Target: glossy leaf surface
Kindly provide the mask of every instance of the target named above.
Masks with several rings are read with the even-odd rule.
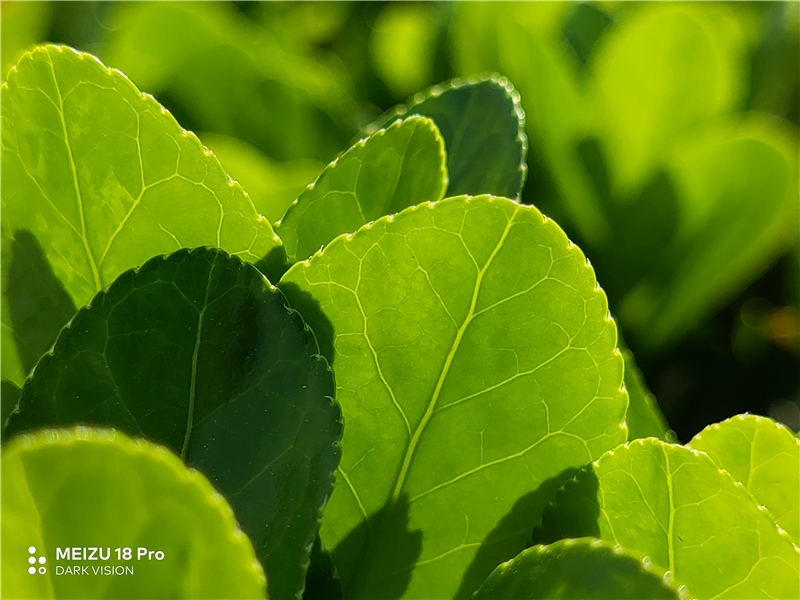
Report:
[[[396,213],[410,206],[443,198],[447,184],[444,142],[432,120],[425,118],[413,117],[396,123],[357,143],[327,167],[316,181],[303,192],[276,226],[276,230],[284,243],[289,261],[304,260],[340,234],[353,232],[363,225],[382,216]]]
[[[76,423],[111,426],[165,445],[192,466],[204,473],[230,502],[244,531],[249,535],[270,577],[270,595],[279,598],[293,598],[304,582],[306,563],[316,532],[319,513],[331,489],[341,431],[338,408],[333,404],[333,377],[324,360],[319,357],[316,341],[299,316],[286,306],[286,300],[254,267],[215,249],[195,249],[152,259],[139,269],[128,271],[77,314],[23,388],[18,411],[9,420],[8,433]]]
[[[800,550],[786,533],[777,526],[769,512],[760,509],[757,501],[726,472],[721,470],[706,454],[687,447],[647,439],[633,441],[606,454],[562,488],[543,518],[544,539],[593,535],[647,557],[700,598],[796,598],[800,592]]]
[[[455,80],[433,87],[412,97],[408,104],[399,106],[382,116],[366,130],[368,134],[386,126],[399,117],[416,114],[432,118],[444,137],[447,154],[447,167],[450,179],[447,191],[448,196],[488,194],[518,199],[524,186],[527,173],[527,138],[525,132],[525,115],[520,103],[519,95],[507,79],[494,75],[484,79]]]
[[[767,508],[781,527],[800,545],[800,440],[786,427],[770,419],[753,415],[741,415],[707,427],[693,438],[688,445],[709,455],[719,467],[725,470],[749,492],[759,503]]]
[[[583,538],[564,540],[548,546],[537,545],[524,551],[512,560],[500,565],[487,579],[475,595],[473,600],[520,600],[555,599],[588,600],[611,599],[621,600],[666,599],[678,600],[688,596],[666,581],[661,573],[650,564],[624,551],[621,547],[608,544],[597,539]]]
[[[231,510],[205,477],[183,465],[177,457],[163,448],[142,440],[135,441],[113,430],[78,429],[48,431],[20,436],[4,447],[2,477],[3,559],[2,593],[5,598],[265,598],[265,577],[250,543],[240,530]],[[55,548],[95,548],[94,561],[58,561]],[[97,576],[95,570],[119,566],[132,568],[132,573],[118,576]],[[139,547],[164,553],[162,559],[139,557]],[[86,565],[88,574],[79,576],[64,574],[65,564],[77,569]],[[131,560],[119,560],[116,548],[132,548]],[[57,573],[57,559],[62,573]]]
[[[582,254],[555,224],[535,210],[503,198],[457,197],[412,208],[362,228],[352,236],[340,236],[309,261],[292,266],[279,284],[291,300],[307,292],[314,299],[296,305],[330,344],[322,347],[335,366],[338,398],[347,425],[337,487],[326,509],[321,535],[337,567],[346,597],[400,596],[434,598],[470,595],[496,565],[523,549],[536,517],[524,508],[542,482],[589,461],[624,440],[625,393],[621,390],[623,359],[616,350],[616,328],[608,316],[607,302]],[[330,320],[325,327],[315,324],[314,309]],[[503,537],[487,539],[502,519]]]
[[[3,364],[4,376],[20,384],[32,365],[18,362],[15,338],[36,336],[39,331],[14,313],[14,303],[21,307],[32,290],[17,278],[8,276],[16,260],[24,267],[29,257],[14,253],[13,241],[21,234],[33,236],[53,283],[79,308],[123,272],[160,253],[204,245],[217,246],[254,263],[281,245],[267,220],[260,216],[242,188],[231,181],[214,156],[206,152],[195,136],[187,132],[151,97],[140,93],[124,75],[101,64],[95,57],[60,46],[41,46],[24,55],[11,72],[2,95],[3,247]],[[42,352],[55,340],[51,337]]]

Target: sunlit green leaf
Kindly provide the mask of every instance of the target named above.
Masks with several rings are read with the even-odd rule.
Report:
[[[689,446],[707,453],[720,467],[728,472],[761,504],[767,508],[781,527],[794,539],[795,543],[800,544],[800,440],[787,428],[770,419],[753,415],[741,415],[707,427],[692,439]]]
[[[340,234],[352,232],[368,222],[423,202],[441,200],[447,186],[447,172],[445,164],[444,142],[433,122],[427,118],[414,117],[393,123],[387,130],[381,130],[355,145],[329,165],[315,183],[304,191],[276,226],[276,230],[284,242],[287,256],[291,261],[304,260]]]
[[[548,546],[538,545],[524,551],[512,560],[501,565],[492,573],[474,596],[474,600],[505,600],[572,599],[576,600],[615,599],[619,600],[666,599],[678,600],[689,595],[683,590],[678,590],[676,585],[668,581],[650,561],[644,561],[628,553],[618,546],[613,546],[598,539],[583,538],[564,540]]]
[[[215,249],[195,249],[153,259],[137,270],[127,271],[77,315],[59,337],[52,352],[44,356],[23,389],[18,410],[9,420],[8,433],[77,423],[111,426],[165,445],[192,466],[202,471],[229,500],[244,531],[248,534],[269,575],[270,596],[292,599],[301,588],[321,509],[332,488],[332,474],[338,462],[337,442],[341,432],[338,409],[333,403],[333,376],[319,355],[315,339],[298,315],[286,306],[286,300],[254,267]]]
[[[437,125],[445,141],[449,179],[448,196],[488,194],[517,198],[521,195],[527,173],[527,138],[525,132],[525,114],[521,107],[519,95],[506,78],[493,75],[487,77],[451,81],[431,88],[412,97],[406,105],[401,105],[383,115],[365,130],[370,133],[387,126],[399,117],[416,114],[431,118]]]
[[[606,454],[562,488],[543,517],[543,526],[534,538],[547,540],[590,535],[618,544],[647,558],[671,574],[674,581],[685,585],[700,598],[796,598],[800,593],[800,550],[786,533],[777,526],[768,511],[760,509],[757,501],[725,471],[720,470],[707,454],[650,438],[631,442]]]
[[[608,315],[606,299],[583,255],[549,218],[505,198],[458,197],[414,207],[362,228],[352,236],[340,236],[309,261],[293,265],[279,285],[318,332],[336,371],[337,395],[347,424],[337,486],[326,510],[321,532],[323,544],[331,550],[346,597],[468,597],[498,563],[522,550],[538,515],[526,509],[539,485],[568,468],[584,464],[625,439],[622,358],[616,350],[616,327]],[[502,522],[506,535],[489,543],[486,537]]]
[[[20,436],[4,447],[2,459],[2,545],[2,591],[4,598],[264,598],[265,577],[250,543],[237,526],[233,513],[205,477],[186,468],[174,455],[163,448],[141,440],[134,441],[112,430],[79,429],[48,431]],[[61,558],[59,568],[85,566],[90,574],[83,576],[66,575],[57,571],[56,548],[95,548],[95,561],[66,562]],[[117,576],[95,575],[97,569],[129,567],[133,573]],[[118,557],[116,549],[131,548],[131,560]],[[142,548],[154,554],[138,554]]]
[[[267,221],[258,214],[252,202],[239,185],[232,182],[214,156],[206,152],[195,136],[181,129],[176,120],[150,97],[142,94],[121,73],[108,69],[92,56],[59,46],[42,46],[25,55],[11,73],[2,95],[3,243],[3,366],[4,376],[20,384],[33,365],[16,357],[16,339],[46,338],[23,317],[15,317],[16,307],[24,312],[33,292],[27,283],[8,274],[25,270],[33,253],[44,265],[34,275],[47,281],[36,285],[55,290],[78,308],[127,269],[137,266],[156,254],[202,245],[217,246],[255,263],[281,244]],[[22,253],[15,245],[20,235],[32,237]],[[64,300],[58,302],[63,313],[69,314]],[[52,338],[36,350],[47,351]]]

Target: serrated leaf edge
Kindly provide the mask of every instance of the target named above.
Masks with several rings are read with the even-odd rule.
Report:
[[[507,77],[496,72],[486,72],[481,74],[464,77],[456,77],[441,83],[432,86],[411,96],[405,103],[397,105],[387,112],[387,119],[392,119],[412,114],[414,108],[429,99],[438,97],[451,90],[487,82],[495,84],[503,89],[511,100],[514,108],[513,113],[516,117],[518,124],[516,140],[520,143],[522,149],[519,170],[521,174],[520,186],[515,200],[519,201],[527,180],[528,172],[527,157],[529,149],[529,143],[526,131],[526,114],[521,101],[521,97],[515,86]],[[364,133],[371,134],[378,129],[374,122],[363,128]],[[376,122],[385,121],[379,116]]]
[[[774,525],[779,535],[788,541],[793,547],[800,559],[800,549],[788,533],[775,522],[774,518],[766,507],[760,504],[746,489],[741,482],[737,481],[728,471],[718,466],[716,462],[706,453],[702,451],[686,445],[672,444],[653,437],[647,438],[641,438],[626,442],[607,452],[591,463],[594,467],[599,467],[601,463],[613,456],[615,452],[622,449],[626,450],[635,445],[654,444],[662,447],[682,448],[687,450],[696,456],[701,456],[708,460],[711,465],[718,470],[721,476],[738,488],[751,500],[753,505]]]
[[[690,449],[703,454],[707,456],[720,471],[726,473],[734,482],[739,487],[749,495],[760,510],[767,515],[774,523],[780,533],[790,539],[797,552],[800,553],[800,547],[784,529],[780,526],[775,518],[767,507],[760,504],[756,498],[746,489],[742,483],[737,480],[712,457],[702,450],[698,450],[691,446],[692,442],[696,440],[700,440],[705,432],[712,431],[719,431],[727,422],[745,422],[749,420],[755,420],[756,426],[763,423],[772,427],[782,435],[786,434],[791,441],[800,449],[800,439],[785,425],[770,418],[757,415],[746,412],[729,418],[717,423],[712,424],[706,427],[692,438],[685,446]]]
[[[554,553],[562,548],[585,547],[594,550],[605,550],[617,556],[624,556],[637,562],[640,570],[661,580],[666,587],[676,592],[681,600],[696,600],[695,596],[691,594],[687,586],[674,580],[670,573],[654,563],[646,556],[626,548],[617,543],[613,544],[599,538],[587,537],[567,538],[548,544],[538,544],[525,549],[513,558],[499,565],[495,570],[505,570],[513,567],[516,560],[521,556],[535,553],[539,555],[546,555]]]
[[[449,174],[447,168],[447,158],[445,142],[438,127],[431,118],[420,115],[413,115],[407,118],[396,118],[389,126],[375,131],[352,144],[326,166],[315,180],[308,184],[300,194],[287,208],[283,216],[274,223],[275,230],[281,226],[283,220],[294,210],[300,199],[307,193],[313,190],[324,175],[338,165],[339,161],[357,149],[364,148],[370,140],[382,137],[390,130],[397,128],[410,121],[414,121],[430,125],[434,133],[435,139],[439,146],[440,170],[444,184],[442,194],[446,192],[449,182]]]
[[[64,44],[44,44],[35,46],[21,55],[17,63],[10,67],[6,80],[1,84],[4,92],[8,90],[8,82],[16,72],[18,65],[22,64],[24,60],[30,60],[37,54],[55,52],[62,54],[70,52],[76,55],[80,60],[94,62],[103,69],[110,76],[119,80],[133,91],[146,103],[158,109],[161,114],[169,118],[179,129],[183,137],[191,142],[207,157],[216,162],[220,169],[227,177],[227,185],[231,188],[242,193],[252,208],[259,223],[267,223],[272,231],[272,240],[282,247],[282,241],[275,232],[274,228],[267,218],[260,214],[250,196],[240,183],[231,176],[213,152],[203,144],[194,132],[187,130],[180,125],[172,114],[150,94],[142,91],[130,80],[126,74],[115,68],[106,66],[99,58],[90,53],[81,51]]]
[[[596,460],[588,464],[585,468],[590,466],[599,467],[601,463],[614,455],[617,451],[626,450],[634,445],[644,445],[654,442],[658,445],[685,448],[697,456],[704,456],[719,472],[723,478],[727,478],[735,486],[741,489],[760,512],[764,514],[775,527],[779,535],[790,543],[798,555],[800,555],[800,549],[788,533],[779,526],[767,508],[759,504],[757,500],[727,471],[721,468],[717,464],[707,453],[688,446],[666,442],[654,437],[647,437],[628,441],[608,451]],[[548,511],[557,507],[559,498],[565,493],[567,489],[579,484],[577,474],[562,484],[545,507],[543,511],[543,517]],[[747,418],[747,413],[743,415],[738,415],[727,420]],[[668,574],[673,577],[669,571],[664,572]]]

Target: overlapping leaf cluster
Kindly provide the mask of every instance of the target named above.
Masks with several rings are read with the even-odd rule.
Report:
[[[204,146],[151,97],[92,56],[60,46],[42,46],[21,57],[3,92],[3,378],[23,386],[5,428],[3,483],[4,548],[34,538],[44,549],[77,544],[73,524],[90,535],[154,541],[189,557],[181,572],[152,575],[182,597],[247,597],[263,592],[264,580],[252,557],[264,567],[268,597],[421,598],[566,597],[796,597],[798,593],[798,439],[768,419],[743,416],[711,428],[683,447],[643,436],[667,437],[663,418],[642,384],[630,396],[622,381],[631,376],[606,299],[587,260],[554,221],[518,201],[526,178],[527,142],[519,96],[507,80],[496,75],[437,86],[381,118],[322,172],[272,224]],[[4,594],[25,597],[148,595],[152,589],[79,588],[73,581],[3,578]],[[78,521],[42,509],[53,503],[73,507],[90,493],[107,497],[104,519],[82,515]],[[206,583],[202,569],[210,547],[223,548],[228,578]],[[25,573],[25,557],[4,552],[3,572]],[[119,507],[115,499],[134,472],[139,485]],[[212,489],[221,493],[236,515],[234,521]]]

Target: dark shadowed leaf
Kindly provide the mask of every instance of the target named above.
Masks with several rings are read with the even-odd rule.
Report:
[[[270,596],[291,599],[301,590],[320,511],[332,488],[332,473],[338,462],[338,441],[341,431],[338,408],[333,404],[333,376],[318,351],[314,336],[284,298],[254,267],[215,249],[196,249],[150,260],[138,270],[127,271],[79,313],[61,333],[52,352],[44,356],[23,389],[18,411],[9,419],[9,432],[79,423],[114,427],[165,445],[192,466],[203,472],[230,502],[270,576]]]
[[[365,130],[368,134],[387,126],[399,117],[416,114],[432,118],[444,137],[447,154],[447,164],[450,180],[447,192],[448,196],[488,194],[519,199],[527,174],[527,137],[525,133],[525,116],[518,93],[507,79],[498,75],[493,75],[486,78],[455,80],[433,87],[412,97],[406,105],[401,105],[383,115]]]

